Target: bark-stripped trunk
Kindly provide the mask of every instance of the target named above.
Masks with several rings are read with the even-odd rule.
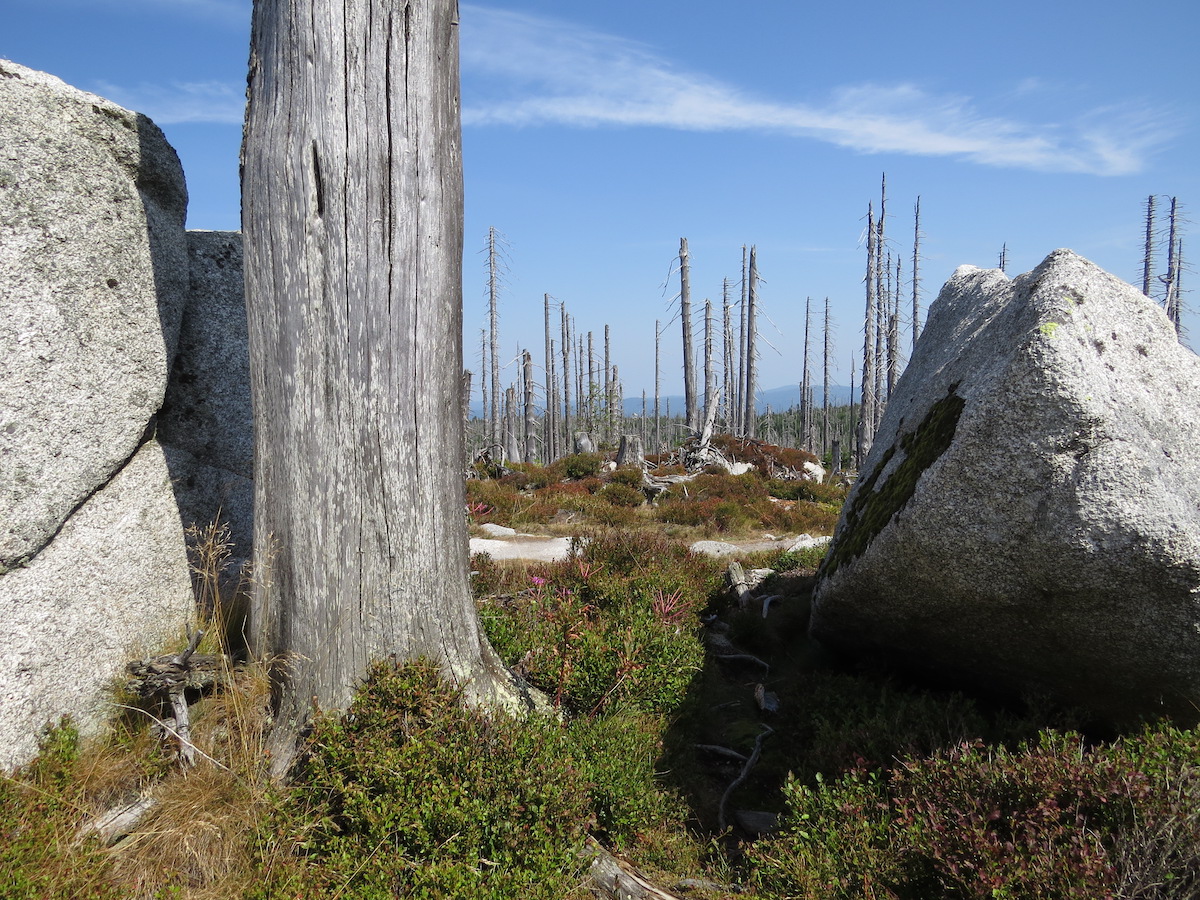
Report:
[[[711,299],[705,298],[705,307],[704,379],[705,383],[704,394],[704,417],[706,421],[715,401],[715,371],[713,367],[713,327],[712,306]]]
[[[919,262],[920,258],[919,251],[921,234],[920,229],[920,197],[918,196],[915,203],[914,222],[914,236],[912,262],[912,347],[914,352],[919,335],[920,329],[919,278]]]
[[[534,399],[534,386],[532,357],[529,351],[525,351],[523,367],[524,373],[524,437],[525,441],[524,462],[530,464],[535,463],[537,459],[536,418]]]
[[[557,448],[559,454],[564,455],[570,439],[572,425],[571,416],[571,373],[570,360],[572,343],[570,333],[569,318],[564,301],[561,312],[562,345],[563,407],[563,425],[560,443]]]
[[[723,379],[722,402],[723,412],[722,419],[725,431],[732,434],[735,430],[731,405],[734,394],[733,386],[734,376],[734,357],[731,307],[729,291],[729,281],[726,277],[723,282]]]
[[[743,244],[742,253],[741,286],[738,343],[738,357],[735,406],[736,412],[735,434],[744,435],[748,426],[746,419],[744,396],[747,379],[746,364],[746,323],[748,300],[748,278],[747,247]]]
[[[457,65],[457,8],[453,0],[258,0],[254,5],[243,189],[246,278],[256,445],[254,651],[277,659],[275,758],[280,771],[314,702],[323,709],[342,708],[372,659],[433,657],[479,701],[509,696],[504,670],[481,634],[469,585],[462,466],[463,430],[458,410],[462,385],[462,192]]]
[[[798,431],[800,445],[803,449],[811,450],[810,426],[811,420],[810,400],[811,392],[809,356],[810,349],[811,297],[806,297],[802,374],[800,389],[800,419]]]
[[[544,293],[544,360],[544,408],[545,412],[544,439],[544,462],[549,463],[554,449],[554,435],[557,429],[556,418],[557,407],[554,398],[555,377],[554,356],[551,334],[550,315],[550,294]]]
[[[1144,242],[1143,277],[1143,292],[1147,297],[1151,296],[1153,277],[1153,261],[1155,245],[1155,216],[1156,196],[1152,194],[1147,197]]]
[[[656,320],[655,325],[655,365],[654,388],[654,414],[655,418],[654,439],[654,452],[659,455],[662,451],[661,433],[660,398],[661,392],[660,369],[661,345],[661,328],[660,321]]]
[[[604,423],[603,431],[605,440],[611,442],[614,435],[614,418],[613,401],[614,379],[610,353],[610,326],[605,323],[604,332],[604,392],[603,401]]]
[[[867,242],[866,300],[864,336],[864,352],[862,368],[860,410],[856,451],[855,467],[860,469],[870,448],[874,432],[874,421],[875,399],[874,390],[876,365],[875,358],[875,257],[876,251],[873,207],[870,203],[868,207]]]
[[[1164,298],[1164,307],[1168,316],[1175,326],[1177,334],[1181,327],[1181,321],[1178,285],[1178,276],[1177,243],[1178,239],[1177,226],[1178,221],[1177,210],[1177,198],[1171,197],[1169,218],[1168,253],[1168,265],[1166,274],[1162,277],[1166,287]]]
[[[492,414],[490,436],[493,445],[502,445],[500,434],[500,402],[499,367],[498,306],[498,266],[495,227],[489,227],[488,242],[488,282],[489,304],[489,350],[490,362]]]
[[[690,268],[687,239],[681,238],[679,251],[681,286],[680,303],[682,330],[685,401],[685,415],[687,426],[696,434],[699,430],[699,414],[697,410],[695,369],[693,351],[690,293]]]
[[[825,297],[823,361],[822,431],[822,437],[821,444],[822,454],[829,450],[831,437],[830,432],[829,403],[830,362],[830,332],[831,326],[829,297]]]
[[[756,362],[757,271],[756,247],[751,246],[749,255],[748,294],[746,348],[745,421],[744,435],[752,439],[757,436],[757,415],[755,406],[756,382],[757,377]]]

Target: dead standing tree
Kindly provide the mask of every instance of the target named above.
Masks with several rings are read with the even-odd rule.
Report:
[[[489,227],[487,252],[488,282],[489,347],[491,382],[491,422],[489,432],[490,443],[494,446],[504,446],[501,437],[501,418],[499,406],[500,396],[498,346],[499,348],[498,324],[499,267],[498,260],[497,234],[494,227]]]
[[[681,283],[680,308],[682,327],[683,355],[685,402],[685,417],[687,426],[694,434],[699,432],[699,415],[696,399],[696,375],[693,350],[690,291],[690,266],[687,239],[681,237],[679,254]]]
[[[747,280],[747,319],[745,353],[745,388],[743,396],[744,408],[744,436],[751,439],[757,438],[757,416],[755,400],[757,385],[756,350],[757,340],[757,285],[758,281],[756,247],[752,245],[749,252],[749,268]]]
[[[461,336],[462,188],[457,63],[457,5],[451,0],[256,0],[253,13],[248,114],[243,151],[243,211],[256,450],[254,643],[256,652],[284,660],[276,674],[275,765],[279,772],[291,757],[297,732],[316,705],[324,709],[343,708],[373,659],[431,657],[478,702],[516,699],[509,677],[481,633],[469,585],[462,471],[462,420],[457,414],[462,362]]]

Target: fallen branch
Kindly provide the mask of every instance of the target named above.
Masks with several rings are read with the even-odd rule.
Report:
[[[604,900],[680,900],[676,896],[654,885],[632,866],[609,853],[593,838],[589,837],[582,853],[585,859],[590,859],[589,873],[592,894]]]
[[[723,661],[742,661],[754,663],[762,667],[768,674],[770,670],[770,665],[764,661],[752,655],[744,653],[728,653],[726,654],[714,654],[714,658]]]
[[[735,750],[718,745],[704,744],[694,744],[695,749],[710,753],[714,755],[727,757],[743,763],[748,759],[745,755]]]
[[[145,817],[158,806],[159,800],[150,796],[143,796],[132,802],[113,808],[96,818],[84,824],[79,833],[79,839],[82,840],[94,834],[106,846],[111,846],[134,830]]]
[[[761,755],[763,741],[774,732],[769,726],[763,725],[763,730],[756,739],[754,747],[751,755],[744,765],[738,777],[728,786],[721,799],[718,810],[718,831],[722,833],[726,831],[726,808],[728,801],[734,790],[744,782],[752,769],[757,763]]]

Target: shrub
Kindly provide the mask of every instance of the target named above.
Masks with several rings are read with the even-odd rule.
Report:
[[[890,770],[855,768],[834,782],[790,780],[785,789],[789,807],[780,836],[755,845],[750,854],[756,883],[769,892],[795,897],[1032,898],[1194,897],[1200,884],[1200,815],[1195,804],[1200,795],[1200,738],[1196,733],[1159,726],[1137,737],[1089,747],[1078,734],[1046,730],[1015,749],[973,741],[895,764]]]
[[[375,665],[344,717],[318,719],[282,804],[278,820],[267,824],[268,831],[281,829],[300,851],[301,866],[281,873],[268,873],[263,896],[282,896],[298,890],[306,896],[383,897],[562,898],[579,880],[581,864],[577,856],[585,834],[588,787],[573,764],[563,729],[554,721],[535,719],[517,722],[495,713],[491,719],[466,707],[457,691],[441,680],[433,664]]]
[[[603,457],[596,453],[580,453],[567,456],[561,460],[566,477],[579,479],[597,475],[603,462]]]
[[[634,488],[640,488],[643,483],[643,471],[641,467],[636,465],[626,465],[617,469],[611,474],[609,479],[610,483],[614,483],[628,486]]]
[[[599,491],[598,495],[610,504],[615,506],[634,507],[641,506],[645,501],[644,495],[640,489],[621,482],[610,482]]]
[[[11,777],[0,773],[0,897],[9,898],[116,898],[128,895],[118,888],[103,850],[92,841],[77,842],[82,809],[82,792],[75,771],[79,750],[79,736],[76,728],[66,719],[43,735],[38,757]]]
[[[805,479],[801,480],[784,480],[772,479],[766,482],[766,488],[770,495],[783,500],[799,500],[833,505],[839,507],[844,502],[847,492],[846,488],[839,485],[829,485]]]

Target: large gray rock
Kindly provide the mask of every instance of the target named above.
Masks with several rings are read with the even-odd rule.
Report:
[[[1200,708],[1200,359],[1180,344],[1163,312],[1138,291],[1069,251],[1059,250],[1031,272],[1010,281],[1001,271],[960,267],[932,306],[926,329],[890,402],[868,459],[846,506],[816,590],[811,633],[823,642],[862,654],[875,654],[1005,691],[1044,691],[1118,721],[1170,711],[1195,719]]]
[[[230,526],[234,558],[249,558],[252,549],[253,499],[253,418],[251,406],[247,322],[244,298],[242,240],[239,232],[187,231],[190,284],[189,296],[181,327],[179,344],[158,423],[158,436],[164,447],[183,523],[205,526],[219,518]]]
[[[0,569],[35,556],[77,506],[102,486],[135,451],[162,401],[186,292],[187,260],[183,231],[186,191],[178,158],[151,120],[48,76],[0,59],[0,349]]]
[[[160,446],[151,440],[68,519],[53,541],[27,565],[0,576],[0,770],[21,764],[33,757],[40,728],[68,713],[86,731],[96,730],[112,714],[108,689],[127,661],[160,651],[166,643],[183,632],[195,610],[181,528]]]
[[[240,232],[190,231],[186,233],[189,268],[189,295],[180,330],[180,339],[158,425],[158,438],[165,444],[188,451],[198,461],[251,479],[253,475],[253,417],[251,408],[247,316],[244,295],[242,237]]]

